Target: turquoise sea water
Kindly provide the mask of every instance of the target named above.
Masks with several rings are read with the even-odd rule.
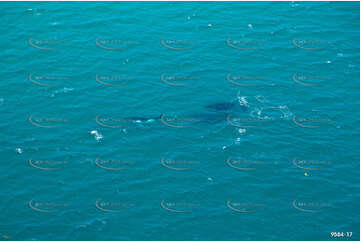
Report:
[[[83,2],[79,3],[41,2],[2,2],[0,6],[1,20],[0,104],[1,116],[0,240],[354,240],[360,239],[359,83],[359,34],[359,2]],[[343,232],[336,239],[331,232]]]

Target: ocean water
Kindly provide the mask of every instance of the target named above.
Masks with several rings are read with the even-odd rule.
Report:
[[[1,117],[0,240],[339,240],[360,240],[360,130],[359,91],[360,87],[359,2],[29,2],[1,2],[0,6],[1,20],[0,105]]]

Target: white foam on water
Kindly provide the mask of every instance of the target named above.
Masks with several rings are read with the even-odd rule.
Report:
[[[66,93],[70,92],[74,90],[73,88],[69,88],[65,87],[59,90],[54,91],[51,95],[51,97],[53,97],[57,94],[62,93]]]
[[[293,113],[289,110],[288,106],[284,105],[285,106],[280,106],[278,107],[279,109],[282,113],[282,114],[281,118],[288,120],[293,116]]]
[[[99,141],[99,140],[103,139],[102,133],[101,135],[97,130],[92,130],[90,133],[94,135],[95,140]]]
[[[240,90],[237,94],[237,98],[240,105],[240,106],[244,106],[248,107],[248,102],[245,96],[241,96],[240,94]]]
[[[273,105],[276,103],[274,103],[264,96],[262,95],[256,95],[253,97],[247,98],[244,96],[240,96],[240,92],[239,91],[237,97],[241,106],[251,107],[249,114],[252,117],[256,119],[263,120],[271,120],[284,119],[288,120],[292,118],[293,114],[288,107],[289,106],[283,105]],[[249,100],[251,100],[250,104]],[[272,104],[271,106],[269,105]]]
[[[264,103],[266,100],[266,98],[265,97],[261,95],[256,95],[258,96],[255,96],[257,101],[262,102],[260,103]]]
[[[16,148],[15,150],[18,154],[22,154],[23,153],[23,149],[21,148]]]

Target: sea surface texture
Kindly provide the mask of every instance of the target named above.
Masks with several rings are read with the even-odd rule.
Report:
[[[359,2],[38,2],[1,2],[0,7],[1,54],[0,71],[0,147],[1,155],[0,172],[0,240],[360,240],[360,226],[359,91],[360,85]]]

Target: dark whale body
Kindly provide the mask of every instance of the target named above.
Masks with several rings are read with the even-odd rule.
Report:
[[[232,102],[224,102],[222,103],[217,103],[210,105],[206,106],[207,109],[212,111],[219,112],[232,112],[238,110],[236,109],[241,109],[241,111],[245,112],[247,111],[247,107],[243,105],[236,105],[236,103]]]
[[[220,103],[216,103],[204,107],[206,108],[205,112],[190,116],[196,122],[216,123],[220,122],[225,121],[228,114],[235,111],[240,108],[243,112],[247,111],[247,107],[245,106],[241,106],[237,105],[233,102],[224,102]],[[124,120],[137,123],[143,123],[152,122],[161,118],[162,116],[161,114],[160,116],[154,117],[137,117],[139,116],[123,118],[125,119]]]
[[[206,106],[207,109],[209,109],[217,111],[225,111],[232,110],[234,108],[235,104],[230,102],[226,102],[224,103],[218,103]]]

